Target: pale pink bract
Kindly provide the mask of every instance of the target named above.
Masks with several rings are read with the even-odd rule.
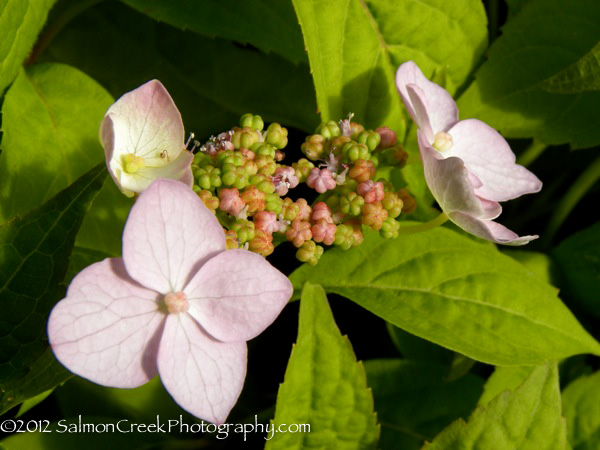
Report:
[[[180,406],[197,417],[216,423],[224,422],[242,390],[246,372],[246,341],[258,335],[274,321],[291,296],[292,286],[289,280],[259,255],[245,250],[226,250],[225,235],[216,218],[191,189],[174,180],[158,179],[142,193],[131,211],[123,236],[123,258],[106,259],[83,270],[71,282],[66,297],[54,307],[48,322],[48,334],[51,347],[57,359],[71,371],[96,383],[112,387],[131,388],[143,385],[158,374],[167,390]]]
[[[513,199],[522,195],[540,191],[542,183],[535,175],[515,162],[515,156],[506,141],[496,130],[476,119],[458,120],[458,109],[450,94],[443,88],[428,80],[414,62],[410,61],[399,66],[396,79],[399,91],[408,111],[418,127],[418,140],[427,183],[433,195],[446,215],[458,226],[479,237],[496,243],[510,245],[523,245],[539,236],[519,236],[504,226],[493,221],[503,210],[498,202]]]
[[[193,175],[191,169],[192,153],[184,149],[184,129],[181,116],[168,92],[158,80],[152,80],[119,98],[107,111],[100,128],[100,140],[104,148],[108,170],[118,187],[125,195],[130,196],[143,191],[157,178],[167,178],[177,180],[191,188],[193,184]]]

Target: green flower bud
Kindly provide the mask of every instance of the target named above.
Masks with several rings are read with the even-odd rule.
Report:
[[[365,202],[364,198],[355,192],[349,192],[341,197],[340,202],[340,211],[351,216],[356,216],[360,215],[362,211],[362,207]]]
[[[388,211],[388,217],[394,219],[399,216],[402,210],[403,205],[403,201],[398,197],[397,193],[393,192],[386,192],[384,198],[382,202],[383,207]]]
[[[232,229],[236,232],[239,242],[242,243],[252,240],[255,236],[255,226],[253,222],[245,219],[237,219],[235,223],[233,224]]]
[[[206,154],[202,152],[199,152],[194,155],[194,158],[192,164],[194,166],[203,167],[214,164],[211,156]]]
[[[340,246],[342,249],[347,250],[352,247],[354,238],[353,235],[353,228],[349,225],[343,224],[339,224],[341,225],[337,225],[336,231],[336,235],[334,245]]]
[[[342,153],[346,159],[353,162],[360,159],[371,160],[370,155],[368,147],[364,144],[353,142],[348,142],[342,146]]]
[[[364,130],[359,133],[356,139],[359,143],[366,145],[370,151],[373,151],[377,148],[381,141],[381,137],[379,133],[371,130]]]
[[[292,167],[294,168],[296,175],[301,183],[305,183],[312,170],[315,166],[312,162],[302,157],[301,159],[294,163],[292,163]]]
[[[272,193],[270,194],[266,194],[266,204],[265,211],[271,211],[275,212],[278,217],[283,211],[283,199],[276,193]]]
[[[211,166],[207,166],[202,168],[196,169],[194,172],[194,177],[198,186],[204,190],[210,190],[221,186],[222,182],[221,177],[221,170],[215,167]]]
[[[339,211],[340,205],[340,195],[336,193],[332,193],[325,201],[325,202],[333,212],[335,212]]]
[[[397,238],[400,226],[400,223],[394,219],[389,216],[383,223],[380,230],[380,234],[383,238],[388,239],[393,238]]]
[[[275,186],[270,177],[266,175],[262,174],[254,174],[249,179],[250,184],[255,185],[258,189],[267,194],[271,194],[275,192]]]
[[[262,131],[264,124],[263,120],[260,115],[255,115],[248,113],[242,116],[240,120],[240,127],[244,128],[246,127],[251,128],[257,131]]]
[[[276,149],[273,145],[263,142],[257,142],[248,148],[258,155],[262,155],[267,156],[272,159],[275,160]]]
[[[283,201],[283,209],[282,213],[285,220],[292,221],[296,219],[300,211],[300,207],[298,204],[294,203],[292,199],[286,197]]]
[[[223,169],[222,181],[224,185],[230,187],[234,187],[238,189],[242,189],[246,187],[249,183],[249,177],[247,173],[243,167],[238,167],[231,165],[226,165]]]
[[[311,135],[306,138],[304,143],[301,146],[301,150],[309,159],[314,160],[322,159],[326,151],[326,142],[324,137],[319,134],[314,134],[316,135]]]
[[[312,240],[306,240],[298,250],[296,254],[297,259],[303,262],[307,262],[311,265],[316,265],[322,255],[324,250],[323,247],[319,246]]]
[[[332,120],[331,120],[326,123],[319,125],[314,133],[321,135],[326,139],[330,139],[341,135],[341,130],[338,123]]]
[[[243,147],[250,148],[254,143],[258,142],[260,138],[260,134],[255,130],[248,127],[242,128],[243,129],[236,128],[231,140],[234,146],[238,150]]]
[[[273,123],[268,126],[265,136],[265,140],[268,144],[272,145],[278,149],[283,149],[287,144],[288,140],[287,136],[288,132],[286,128],[281,127],[281,125],[277,123]]]

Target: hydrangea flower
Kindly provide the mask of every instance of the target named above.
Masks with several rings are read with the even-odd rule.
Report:
[[[493,221],[503,211],[499,203],[526,194],[540,191],[542,184],[538,178],[525,168],[515,163],[515,156],[502,136],[488,125],[476,119],[458,120],[458,108],[451,96],[446,90],[427,79],[416,64],[411,61],[401,65],[397,72],[397,86],[408,111],[419,128],[418,139],[427,183],[433,195],[446,215],[457,225],[472,234],[499,244],[523,245],[539,236],[519,236],[504,226]]]
[[[74,373],[102,385],[123,388],[133,388],[144,384],[158,374],[167,390],[181,407],[196,416],[215,423],[224,422],[242,390],[246,372],[246,341],[258,335],[276,318],[291,296],[292,286],[289,280],[259,255],[245,250],[226,250],[226,236],[216,218],[191,189],[173,180],[159,179],[141,194],[133,207],[124,230],[122,259],[106,259],[83,270],[71,282],[66,297],[55,306],[49,318],[48,335],[52,350],[59,361]]]
[[[152,80],[119,98],[107,111],[100,128],[100,140],[104,148],[108,170],[117,185],[124,194],[130,197],[143,191],[157,178],[168,178],[180,181],[191,188],[193,184],[193,175],[191,169],[193,154],[185,149],[183,121],[180,114],[168,92],[158,80]]]

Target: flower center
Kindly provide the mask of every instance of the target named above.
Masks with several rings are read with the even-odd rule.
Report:
[[[135,173],[144,166],[144,158],[137,156],[132,153],[130,153],[123,156],[123,167],[125,172],[131,174]]]
[[[164,297],[164,301],[167,307],[169,313],[174,314],[183,312],[187,312],[189,308],[189,303],[187,297],[185,293],[181,291],[177,292],[172,292],[168,294]]]
[[[451,135],[445,132],[441,131],[436,133],[434,142],[433,147],[440,152],[444,152],[450,149],[453,144],[453,140]]]

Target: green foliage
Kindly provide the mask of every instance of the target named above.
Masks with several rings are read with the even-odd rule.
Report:
[[[290,1],[264,0],[249,2],[240,2],[236,0],[204,0],[200,2],[193,0],[180,0],[176,2],[167,2],[160,0],[121,0],[129,5],[159,21],[163,21],[184,30],[188,29],[208,37],[217,37],[252,45],[266,53],[274,52],[294,63],[305,62],[306,58],[301,33]]]
[[[518,250],[507,248],[502,248],[502,253],[510,257],[524,265],[525,267],[538,276],[547,283],[557,286],[557,280],[556,268],[553,260],[548,255],[544,253],[520,249]]]
[[[574,234],[562,242],[552,253],[565,279],[568,291],[579,304],[596,317],[600,317],[600,299],[598,295],[600,291],[600,221],[592,226]]]
[[[486,405],[492,400],[504,391],[513,391],[520,386],[523,382],[532,372],[535,368],[531,366],[516,366],[512,367],[496,367],[493,373],[486,382],[484,388],[484,392],[480,398],[478,404],[481,405]]]
[[[454,423],[437,436],[432,443],[424,446],[423,450],[462,449],[493,449],[497,450],[512,449],[526,450],[565,449],[566,441],[566,432],[564,420],[561,416],[561,400],[558,382],[558,371],[555,363],[549,363],[533,370],[523,383],[512,392],[503,392],[486,406],[477,408],[466,423],[460,420]]]
[[[51,309],[65,294],[65,287],[62,283],[77,232],[90,205],[102,185],[107,173],[103,165],[97,166],[39,208],[21,218],[17,217],[0,227],[0,306],[3,311],[0,328],[0,413],[21,402],[54,387],[70,376],[56,361],[50,351],[46,335],[46,322]]]
[[[548,92],[546,82],[556,75],[560,81],[564,75],[560,74],[590,52],[598,42],[598,28],[600,24],[600,9],[597,2],[582,0],[529,0],[517,15],[506,24],[501,35],[489,49],[488,60],[477,72],[475,80],[460,99],[461,118],[475,117],[500,130],[506,138],[534,137],[548,144],[570,143],[573,148],[590,147],[600,143],[600,128],[596,127],[600,119],[600,111],[597,107],[600,97],[600,92],[561,94]],[[585,83],[592,83],[588,72]]]
[[[3,107],[3,124],[4,134],[0,159],[0,177],[3,181],[0,191],[0,220],[6,220],[40,205],[98,163],[104,160],[104,154],[98,139],[98,130],[105,112],[113,101],[109,94],[93,80],[75,68],[59,64],[41,64],[22,70],[6,96]],[[121,193],[110,179],[102,190],[78,237],[78,244],[120,255],[122,229],[132,202]]]
[[[567,433],[568,441],[574,450],[594,450],[600,448],[600,398],[600,372],[597,372],[592,375],[579,378],[567,386],[563,393],[563,410],[567,425]]]
[[[267,121],[275,121],[311,132],[318,123],[310,73],[306,64],[296,65],[276,55],[267,55],[222,39],[211,39],[155,22],[124,6],[111,2],[87,11],[62,31],[47,49],[53,59],[76,66],[92,76],[117,97],[153,78],[158,78],[165,85],[181,112],[187,131],[193,131],[201,139],[228,129],[239,121],[241,115],[250,111],[260,115]]]
[[[448,367],[437,364],[396,359],[365,360],[368,383],[372,389],[377,413],[382,425],[382,430],[379,448],[387,449],[418,450],[426,440],[430,440],[446,426],[458,418],[466,418],[475,407],[483,385],[483,380],[477,376],[469,375],[452,382],[447,382]]]
[[[380,430],[373,409],[373,396],[367,385],[363,364],[357,363],[350,341],[339,332],[321,286],[306,283],[302,293],[300,309],[298,338],[289,361],[284,380],[278,395],[274,423],[275,427],[284,424],[310,424],[310,432],[300,433],[278,433],[267,442],[266,449],[300,449],[308,447],[335,448],[376,448]]]
[[[343,295],[391,323],[413,334],[466,355],[473,359],[498,365],[538,364],[547,360],[587,352],[599,354],[600,345],[587,334],[557,296],[556,290],[517,263],[486,244],[481,244],[445,228],[439,228],[427,232],[391,240],[380,239],[375,233],[368,232],[362,245],[351,252],[335,249],[326,252],[317,267],[301,266],[290,277],[296,289],[300,289],[305,281],[320,283],[327,291]]]
[[[569,94],[596,90],[600,90],[600,41],[586,54],[573,64],[544,82],[541,87],[549,92],[558,93]]]
[[[14,79],[17,75],[21,65],[31,50],[41,29],[45,22],[49,11],[56,0],[0,0],[0,30],[2,30],[2,37],[0,41],[0,97],[4,90]]]

